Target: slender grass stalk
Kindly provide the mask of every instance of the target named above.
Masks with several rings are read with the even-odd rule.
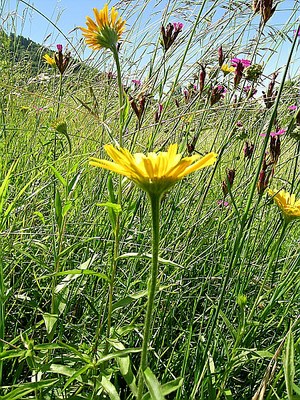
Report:
[[[109,290],[108,299],[108,305],[107,328],[106,335],[107,339],[109,338],[111,333],[112,317],[113,297],[113,293],[115,281],[117,266],[117,259],[119,255],[120,235],[120,215],[119,212],[116,216],[116,223],[114,231],[114,236],[113,255],[111,263],[110,274]],[[121,148],[123,144],[124,111],[124,97],[122,81],[121,68],[120,64],[118,51],[115,46],[113,50],[113,55],[115,62],[117,70],[117,76],[119,95],[119,144]],[[118,189],[118,197],[117,201],[121,206],[122,198],[122,178],[123,177],[119,176]],[[109,352],[108,351],[108,347],[109,343],[106,341],[105,349],[105,353]]]
[[[261,300],[261,296],[263,291],[264,290],[271,271],[272,271],[273,268],[271,287],[272,286],[276,269],[276,262],[274,267],[274,264],[273,266],[275,260],[279,253],[284,237],[288,224],[288,223],[285,219],[282,226],[282,230],[279,239],[274,243],[267,269],[262,283],[259,290],[252,308],[248,317],[249,320],[252,320],[255,311],[258,304]]]
[[[150,274],[150,278],[148,284],[148,298],[147,309],[144,324],[144,329],[142,349],[140,365],[139,371],[138,394],[137,399],[141,400],[143,395],[144,382],[144,378],[143,374],[147,366],[147,358],[149,342],[151,336],[151,332],[152,318],[156,288],[158,271],[158,264],[159,242],[160,233],[159,232],[160,207],[161,195],[149,194],[149,198],[151,205],[152,229],[152,262]]]
[[[124,97],[122,81],[121,69],[118,50],[115,46],[113,50],[113,55],[115,62],[117,70],[117,76],[119,95],[119,144],[122,148],[123,142],[123,137],[124,115],[124,111],[123,107],[124,101]]]

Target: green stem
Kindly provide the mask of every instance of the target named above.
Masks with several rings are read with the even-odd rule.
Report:
[[[275,259],[279,253],[284,236],[288,223],[285,219],[282,228],[281,234],[278,240],[274,245],[272,252],[271,257],[268,264],[267,270],[265,274],[264,279],[261,285],[250,313],[248,318],[249,322],[252,318],[258,303],[260,301],[262,293],[264,289]],[[275,269],[273,269],[272,280],[273,282],[275,273]]]
[[[119,238],[120,222],[119,213],[116,217],[116,224],[114,234],[115,238],[114,243],[113,255],[110,274],[109,290],[108,299],[108,306],[107,329],[106,336],[108,340],[109,339],[111,331],[112,314],[113,302],[113,292],[116,273],[117,263],[117,259],[119,255]],[[105,350],[105,354],[109,353],[108,352],[108,341],[106,341]]]
[[[113,254],[110,273],[110,278],[108,298],[108,305],[107,328],[106,335],[107,339],[110,337],[112,321],[113,294],[116,273],[117,265],[117,259],[119,255],[119,249],[120,227],[120,214],[116,214],[116,225],[114,231],[114,243]],[[124,111],[123,105],[124,99],[122,81],[121,70],[117,48],[115,46],[112,50],[113,56],[116,64],[117,72],[117,77],[119,92],[119,144],[122,148],[123,140]],[[119,179],[118,190],[118,197],[117,201],[121,206],[122,198],[122,178],[120,175]],[[108,341],[106,341],[105,350],[105,354],[109,353],[108,352]]]
[[[55,117],[56,121],[59,118],[60,106],[62,98],[62,74],[60,74],[59,83],[58,99],[57,104],[56,112]],[[57,132],[55,129],[54,143],[53,160],[55,163],[57,154],[56,156],[57,138]]]
[[[156,289],[158,270],[159,235],[160,202],[161,196],[149,194],[150,201],[151,205],[152,221],[152,263],[151,270],[150,279],[148,283],[148,299],[146,315],[144,325],[144,331],[142,349],[141,359],[139,372],[138,393],[137,400],[141,400],[143,394],[144,382],[144,378],[143,374],[147,366],[147,356],[148,350],[149,340],[151,336],[151,329],[154,301]]]
[[[114,48],[113,53],[114,59],[116,64],[117,72],[117,77],[119,93],[119,144],[121,148],[123,144],[123,140],[122,133],[123,135],[124,115],[124,111],[123,107],[124,99],[123,89],[122,82],[121,69],[120,65],[118,52],[116,48]]]

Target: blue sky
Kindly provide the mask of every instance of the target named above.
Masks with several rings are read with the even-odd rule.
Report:
[[[85,19],[86,15],[92,15],[92,8],[96,7],[99,9],[103,7],[106,1],[100,0],[25,0],[32,4],[38,11],[31,9],[20,0],[1,0],[5,7],[4,14],[2,10],[2,18],[6,16],[7,25],[6,28],[11,29],[24,36],[53,49],[57,43],[66,44],[66,39],[59,32],[56,27],[62,31],[74,46],[73,51],[77,50],[82,55],[81,49],[78,43],[82,37],[80,31],[75,29],[78,26],[85,26]],[[300,1],[288,0],[284,0],[279,5],[274,15],[270,20],[268,30],[280,30],[283,24],[289,21],[291,38],[293,28],[296,30],[297,20],[299,24],[299,15],[294,14],[291,18],[291,8],[297,4],[300,10]],[[289,40],[283,40],[276,53],[271,60],[267,71],[270,72],[283,65],[287,57],[291,44]],[[160,24],[163,13],[163,9],[168,0],[162,0],[158,8],[156,16],[152,16],[156,32]],[[151,7],[156,1],[150,0],[148,6],[143,12],[142,21],[146,21],[152,11]],[[294,59],[294,65],[291,69],[292,76],[299,70],[299,48]],[[88,56],[91,52],[87,49],[83,56]],[[129,26],[135,21],[133,16],[132,21],[128,21]],[[215,16],[223,11],[220,7]],[[55,26],[48,21],[44,16],[53,22]],[[251,37],[251,29],[248,36]],[[227,4],[224,1],[219,3]],[[111,1],[111,6],[115,3]],[[139,28],[141,31],[144,26]]]

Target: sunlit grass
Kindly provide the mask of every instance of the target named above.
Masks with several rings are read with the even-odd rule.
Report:
[[[119,50],[121,90],[112,52],[95,51],[82,63],[84,42],[78,31],[62,40],[65,53],[68,39],[77,49],[77,55],[70,45],[71,61],[63,74],[44,63],[41,50],[37,73],[33,73],[30,57],[17,61],[19,44],[13,37],[11,45],[4,33],[0,51],[0,107],[1,141],[0,223],[1,227],[0,267],[0,395],[7,399],[137,399],[136,382],[138,378],[151,255],[151,219],[146,196],[128,180],[89,166],[90,157],[105,159],[104,145],[121,143],[132,152],[166,151],[175,142],[182,155],[218,153],[216,165],[184,178],[161,198],[159,269],[150,342],[144,399],[162,399],[168,387],[171,399],[291,399],[299,396],[299,303],[300,283],[299,220],[286,223],[267,191],[284,189],[300,198],[299,173],[299,118],[290,105],[299,106],[298,39],[293,32],[297,27],[298,3],[286,7],[283,1],[264,27],[259,14],[253,15],[250,2],[177,2],[132,1],[116,3],[116,9],[127,22]],[[226,64],[236,57],[264,67],[258,81],[247,81],[244,74],[234,89],[235,72],[222,73],[218,59],[221,45]],[[182,30],[167,51],[161,44],[161,27],[170,23],[182,22]],[[9,12],[9,2],[4,1],[0,8],[4,31],[9,34],[20,22],[16,13]],[[270,151],[269,133],[287,129],[280,137],[280,149]],[[262,100],[277,69],[273,92],[268,102]],[[139,105],[142,98],[144,108],[138,118],[130,102]],[[251,84],[259,92],[249,98],[244,88]],[[114,223],[120,202],[121,211],[117,236]],[[245,141],[254,146],[253,152],[245,158]],[[201,72],[206,72],[203,89],[200,94]],[[111,281],[112,261],[115,268],[115,279]],[[108,298],[109,288],[112,295],[112,310]],[[30,23],[25,11],[23,24]],[[231,183],[229,170],[236,171]],[[51,57],[57,43],[52,43]],[[53,21],[53,30],[60,22]]]

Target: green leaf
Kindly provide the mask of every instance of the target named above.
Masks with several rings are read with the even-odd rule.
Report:
[[[61,348],[64,348],[68,350],[75,355],[81,360],[88,364],[91,364],[91,360],[89,356],[86,354],[79,351],[75,346],[61,342],[57,343],[59,344]]]
[[[32,215],[36,215],[40,220],[43,224],[45,224],[45,220],[44,216],[41,212],[37,211],[36,211],[32,213],[34,214]]]
[[[57,322],[58,316],[58,314],[55,314],[45,313],[42,315],[45,323],[46,330],[48,334],[49,336],[55,328]]]
[[[81,368],[73,373],[73,374],[67,381],[64,386],[63,390],[64,390],[75,380],[82,381],[81,375],[85,373],[85,372],[91,368],[93,368],[93,364],[88,364],[86,365],[85,365]]]
[[[111,400],[121,400],[114,385],[103,375],[102,375],[100,379],[97,380],[103,388],[108,395]]]
[[[71,200],[70,200],[66,201],[66,202],[62,209],[62,217],[65,217],[70,209],[71,209],[72,205],[73,204]]]
[[[108,177],[107,181],[107,185],[109,196],[110,203],[116,204],[116,199],[114,191],[113,182],[111,174],[109,174]]]
[[[55,289],[55,293],[58,293],[65,289],[70,283],[79,277],[79,276],[84,275],[84,271],[86,275],[94,275],[91,273],[86,273],[88,271],[95,272],[86,268],[90,267],[96,259],[97,258],[97,254],[95,254],[79,266],[78,269],[66,271],[62,271],[66,277],[57,285]],[[73,271],[81,271],[79,272],[75,272]],[[105,274],[104,276],[107,278]]]
[[[132,294],[131,294],[119,300],[113,304],[113,306],[112,310],[114,311],[118,309],[126,306],[135,300],[139,299],[143,297],[147,296],[148,292],[149,291],[145,290]],[[161,286],[158,288],[158,292],[162,291],[167,288],[168,288],[178,284],[177,283],[169,285]]]
[[[96,365],[98,366],[104,362],[105,362],[112,359],[117,359],[118,357],[122,357],[132,353],[137,353],[141,352],[141,348],[126,348],[128,349],[118,351],[114,353],[111,353],[98,359]]]
[[[68,136],[67,127],[67,123],[64,121],[57,123],[54,127],[55,131],[58,133],[63,134],[66,138],[68,142],[69,146],[70,154],[72,150],[71,140],[69,134]]]
[[[10,359],[15,358],[24,358],[27,350],[23,350],[13,349],[15,350],[10,350],[1,352],[0,355],[0,360]]]
[[[97,206],[103,207],[107,207],[108,214],[110,223],[111,223],[113,229],[115,232],[116,224],[116,215],[120,214],[122,211],[121,205],[116,203],[108,202],[104,203],[97,203]]]
[[[17,164],[17,162],[14,162],[9,169],[0,187],[0,216],[3,212],[3,209],[5,200],[6,198],[6,194],[8,189],[10,177]]]
[[[19,384],[17,388],[13,390],[9,393],[5,395],[0,397],[1,400],[15,400],[19,399],[24,398],[24,396],[36,390],[42,389],[42,388],[54,386],[57,381],[58,383],[58,379],[54,378],[56,379],[50,379],[37,382]]]
[[[122,211],[121,205],[119,204],[108,202],[104,203],[97,203],[97,207],[98,206],[104,207],[103,206],[113,209],[116,214],[120,214]]]
[[[60,194],[58,190],[56,190],[55,197],[55,211],[56,221],[59,227],[61,228],[62,226],[62,204]]]
[[[149,390],[151,398],[151,400],[165,400],[163,393],[162,387],[153,373],[150,369],[151,368],[147,367],[144,372],[145,382]]]
[[[68,190],[68,196],[73,192],[77,185],[81,175],[81,172],[79,172],[73,177],[68,185],[67,192]]]
[[[126,355],[125,355],[121,357],[117,357],[116,359],[120,369],[120,371],[126,382],[130,388],[135,397],[137,397],[138,391],[136,384],[136,378],[132,371],[130,359],[127,353]],[[113,347],[117,350],[125,350],[125,346],[119,341],[115,339],[113,339],[109,341]]]
[[[230,389],[228,389],[224,391],[224,393],[226,400],[234,400],[232,393]]]
[[[66,189],[67,186],[67,182],[66,180],[53,165],[49,165],[49,166],[53,172],[56,177]]]
[[[283,366],[286,386],[288,398],[289,400],[293,400],[294,396],[293,395],[293,386],[295,374],[294,357],[294,344],[293,335],[291,331],[289,331],[286,340],[285,346],[285,350],[283,356]]]
[[[138,299],[143,297],[147,296],[148,291],[146,290],[145,290],[137,293],[126,296],[126,297],[119,300],[113,304],[112,310],[114,311],[125,306]]]
[[[298,396],[300,399],[299,395],[300,397],[300,387],[295,384],[294,382],[292,385],[294,391]]]
[[[37,279],[44,279],[55,276],[72,275],[90,275],[98,277],[103,279],[109,282],[109,278],[104,274],[96,272],[92,270],[85,270],[75,269],[73,270],[69,270],[63,271],[56,273],[51,274],[40,277]]]
[[[135,258],[138,259],[152,259],[152,254],[146,253],[138,253],[133,252],[129,253],[125,253],[119,256],[117,259]],[[159,263],[164,264],[170,265],[175,267],[179,267],[183,269],[184,267],[170,260],[165,259],[160,257],[158,257],[158,259]]]
[[[163,395],[165,396],[177,390],[182,386],[183,382],[183,378],[176,378],[176,379],[162,385],[161,387]],[[150,393],[146,393],[142,398],[142,400],[151,400],[151,396]]]
[[[72,368],[65,365],[57,364],[51,364],[50,367],[50,371],[53,373],[59,374],[70,377],[74,375],[76,371]],[[80,382],[82,382],[82,379],[80,375],[77,379]]]

